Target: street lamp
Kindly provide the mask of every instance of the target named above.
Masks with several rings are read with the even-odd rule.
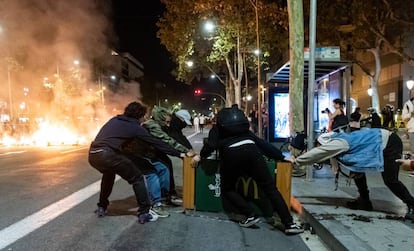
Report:
[[[414,86],[414,79],[413,81],[412,76],[409,77],[409,80],[406,81],[406,85],[409,90],[411,91]]]
[[[373,91],[371,87],[368,89],[367,90],[367,94],[371,97],[373,95]]]
[[[204,26],[206,31],[210,33],[214,31],[215,27],[215,25],[212,21],[208,20],[208,22],[207,20]]]
[[[186,65],[191,68],[193,66],[194,62],[190,60],[186,62]]]

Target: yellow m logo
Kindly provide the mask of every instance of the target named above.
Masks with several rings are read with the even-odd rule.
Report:
[[[236,189],[238,190],[240,182],[242,185],[243,191],[243,195],[246,197],[248,197],[249,193],[250,183],[252,183],[253,187],[253,197],[255,200],[259,199],[257,183],[250,177],[239,177],[236,183]]]

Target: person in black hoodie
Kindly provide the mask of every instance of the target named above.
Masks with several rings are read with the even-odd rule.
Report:
[[[166,143],[159,140],[150,135],[147,130],[140,125],[147,111],[147,107],[138,102],[131,102],[125,109],[123,114],[115,116],[105,123],[90,146],[88,158],[90,165],[102,173],[101,188],[98,209],[94,212],[100,217],[105,216],[109,201],[108,199],[112,191],[116,174],[117,174],[132,185],[139,207],[138,212],[138,219],[139,223],[143,223],[156,220],[149,212],[152,204],[149,195],[144,175],[141,169],[140,163],[128,157],[128,154],[124,153],[122,149],[125,143],[136,137],[152,145],[161,151],[179,157],[183,157],[180,153],[171,147]]]
[[[217,115],[217,124],[210,130],[207,142],[205,142],[200,153],[202,158],[207,158],[214,150],[218,149],[220,159],[221,191],[222,199],[227,201],[240,211],[246,218],[238,223],[243,227],[250,227],[258,222],[259,218],[255,216],[253,208],[249,204],[245,197],[236,191],[236,183],[239,176],[246,175],[253,178],[271,202],[274,211],[279,215],[281,220],[285,227],[285,234],[289,235],[301,233],[304,231],[302,227],[294,223],[289,210],[282,196],[275,186],[272,178],[267,168],[263,154],[276,160],[287,160],[280,150],[269,143],[259,138],[249,130],[249,122],[243,112],[235,106],[231,108],[223,108]]]

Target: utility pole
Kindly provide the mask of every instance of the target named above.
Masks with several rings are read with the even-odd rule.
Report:
[[[260,53],[261,55],[260,48],[259,25],[258,8],[258,0],[254,0],[256,1],[254,2],[251,0],[250,1],[253,6],[255,10],[256,24],[256,46],[258,51],[257,60],[257,104],[258,102],[257,108],[258,128],[258,137],[263,138],[262,132],[262,128],[261,101],[261,76],[260,57]]]

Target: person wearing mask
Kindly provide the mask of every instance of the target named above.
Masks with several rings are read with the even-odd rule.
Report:
[[[399,163],[395,161],[401,158],[403,145],[400,137],[396,134],[385,129],[375,128],[366,128],[349,133],[342,132],[338,133],[332,132],[324,134],[318,137],[319,146],[312,149],[297,157],[292,157],[291,160],[295,166],[303,166],[315,163],[319,163],[332,158],[332,164],[345,168],[360,175],[354,175],[354,181],[358,189],[359,195],[357,199],[347,202],[347,206],[352,209],[361,210],[372,211],[373,207],[370,199],[365,172],[369,171],[374,172],[381,172],[382,178],[386,186],[399,198],[407,205],[408,209],[405,218],[410,220],[414,220],[414,199],[406,187],[399,179]]]
[[[171,118],[171,122],[169,124],[162,128],[168,135],[174,139],[179,143],[194,152],[193,147],[187,138],[183,133],[182,130],[188,126],[192,125],[191,121],[191,117],[190,113],[186,110],[182,109],[172,114]]]
[[[360,107],[356,107],[353,113],[350,114],[350,124],[349,122],[350,130],[351,132],[356,130],[360,130],[361,125],[360,124],[361,115],[360,111]]]
[[[302,227],[294,223],[289,210],[282,196],[275,186],[272,178],[267,168],[266,163],[262,153],[271,158],[278,160],[284,160],[285,158],[279,150],[269,143],[261,139],[252,133],[249,129],[249,121],[242,111],[235,106],[231,108],[224,108],[218,112],[216,124],[212,128],[209,133],[208,139],[204,144],[200,153],[202,158],[208,158],[213,151],[218,150],[220,158],[221,195],[223,201],[227,201],[245,217],[238,224],[243,227],[249,227],[259,222],[259,218],[255,216],[254,211],[244,196],[236,190],[236,185],[237,181],[240,176],[246,175],[252,178],[256,181],[258,187],[263,190],[266,196],[270,201],[275,212],[280,216],[281,220],[285,227],[284,231],[286,235],[298,234],[304,231]]]
[[[197,161],[196,154],[192,149],[185,146],[181,144],[167,133],[167,132],[163,130],[167,130],[171,122],[172,118],[172,114],[168,109],[161,107],[156,106],[152,110],[152,114],[151,118],[147,120],[142,124],[148,131],[154,137],[159,139],[168,144],[181,153],[189,157],[195,157],[194,161]],[[174,177],[173,166],[171,159],[165,154],[160,154],[158,157],[162,162],[166,164],[169,170],[170,178],[170,190],[168,195],[167,193],[167,204],[174,205],[182,205],[182,199],[178,195],[176,189]]]
[[[95,211],[98,217],[105,217],[109,203],[109,199],[114,183],[116,174],[131,184],[139,207],[137,215],[139,223],[143,224],[147,222],[156,220],[157,216],[149,212],[152,205],[144,175],[141,169],[140,162],[136,162],[136,159],[130,159],[128,153],[123,152],[123,145],[130,140],[137,137],[154,146],[161,151],[166,151],[175,156],[184,157],[179,152],[173,149],[167,144],[151,136],[146,129],[140,125],[147,111],[147,107],[139,102],[132,102],[125,108],[124,113],[113,117],[102,126],[97,135],[90,145],[88,160],[90,165],[102,173],[101,186],[98,207]]]

